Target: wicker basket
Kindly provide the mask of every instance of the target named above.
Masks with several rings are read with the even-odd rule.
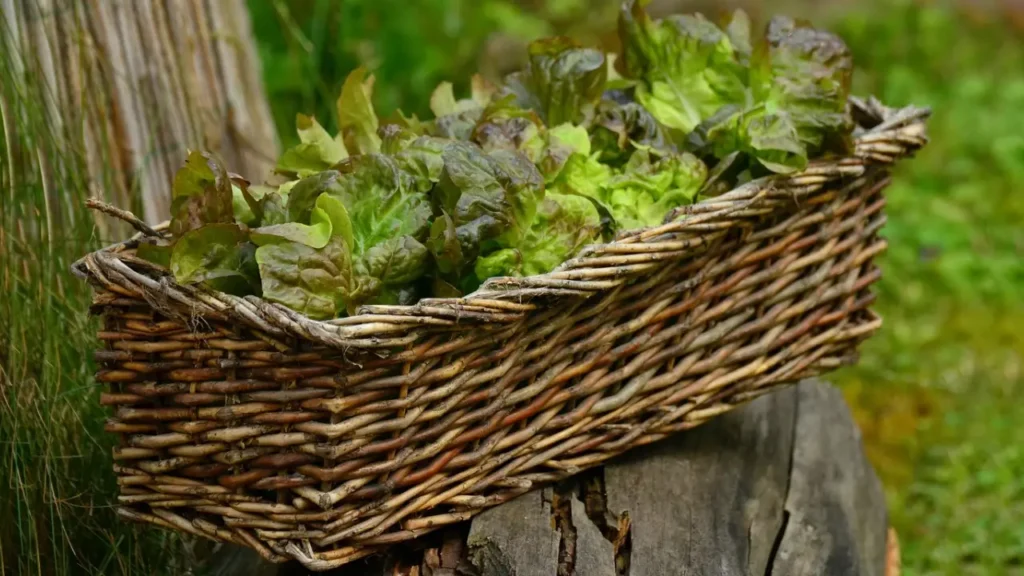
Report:
[[[355,316],[321,323],[256,298],[241,298],[175,283],[165,272],[132,255],[139,237],[84,257],[74,268],[97,288],[93,311],[103,316],[97,380],[110,385],[101,402],[116,408],[105,429],[121,438],[114,454],[121,517],[254,548],[270,561],[299,560],[312,571],[328,569],[473,515],[532,489],[601,463],[626,450],[692,427],[777,387],[853,362],[858,344],[879,327],[869,286],[881,276],[871,260],[887,246],[877,234],[884,223],[882,192],[892,164],[925,144],[926,109],[889,110],[872,99],[852,102],[858,127],[854,156],[815,162],[801,174],[752,182],[706,202],[678,210],[659,228],[628,232],[613,243],[591,247],[552,273],[537,277],[492,279],[479,292],[458,300],[430,299],[410,307],[369,306]]]

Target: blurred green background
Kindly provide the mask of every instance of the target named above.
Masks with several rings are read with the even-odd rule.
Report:
[[[884,329],[864,349],[860,365],[835,375],[862,426],[867,451],[886,485],[892,521],[901,539],[905,574],[1024,574],[1024,402],[1018,401],[1024,382],[1024,11],[973,3],[781,1],[743,4],[754,14],[806,15],[840,33],[852,47],[859,67],[856,92],[875,95],[891,106],[910,104],[932,106],[931,143],[917,158],[901,166],[888,194],[890,251],[884,257],[878,309],[885,319]],[[114,489],[108,474],[110,440],[101,434],[105,410],[96,404],[100,389],[92,381],[93,322],[82,315],[90,294],[65,272],[69,263],[98,244],[90,220],[69,206],[60,242],[27,242],[43,213],[44,195],[22,188],[5,191],[0,232],[0,386],[0,518],[0,574],[179,574],[195,552],[171,534],[126,526],[115,520],[109,505]],[[495,78],[518,66],[525,41],[538,36],[566,33],[588,43],[612,47],[617,2],[608,0],[248,0],[274,117],[284,145],[294,141],[294,114],[314,113],[330,128],[340,82],[351,69],[364,63],[377,74],[375,103],[379,112],[425,113],[430,92],[443,79],[463,88],[475,70]],[[738,3],[655,1],[656,9],[716,11]],[[72,173],[63,186],[78,186]],[[28,143],[46,147],[45,137]]]

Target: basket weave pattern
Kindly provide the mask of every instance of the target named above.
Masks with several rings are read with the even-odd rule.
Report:
[[[122,439],[114,454],[121,517],[252,547],[272,562],[295,558],[313,570],[325,570],[472,515],[532,489],[596,465],[628,449],[692,427],[783,384],[820,374],[854,360],[857,345],[879,327],[869,286],[881,275],[871,260],[887,246],[877,234],[884,223],[882,192],[892,164],[925,144],[924,109],[889,110],[872,99],[853,103],[860,124],[852,157],[818,162],[799,174],[752,182],[714,199],[681,209],[659,228],[627,233],[612,243],[591,247],[547,276],[490,280],[479,292],[458,300],[431,299],[410,307],[370,306],[354,317],[320,323],[256,298],[240,298],[180,284],[132,254],[139,237],[85,257],[75,268],[97,288],[93,311],[103,316],[97,380],[110,386],[101,401],[116,408],[106,427]]]

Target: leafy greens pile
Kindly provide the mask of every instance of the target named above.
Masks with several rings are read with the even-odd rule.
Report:
[[[347,77],[337,103],[340,132],[333,136],[312,117],[297,116],[299,144],[279,157],[274,185],[254,185],[231,173],[211,154],[192,151],[174,181],[169,240],[139,245],[139,256],[166,266],[180,283],[205,283],[218,290],[240,295],[258,295],[318,320],[354,313],[363,304],[409,304],[426,295],[453,297],[473,291],[487,278],[548,273],[587,244],[609,240],[617,231],[660,225],[673,208],[694,202],[751,178],[803,169],[810,158],[848,152],[852,123],[846,104],[853,64],[848,50],[838,37],[787,18],[772,19],[763,36],[753,40],[747,15],[737,11],[722,29],[700,15],[676,15],[655,21],[644,11],[645,0],[627,0],[622,6],[618,27],[623,51],[615,58],[562,37],[535,41],[529,46],[528,65],[496,86],[474,76],[470,98],[457,99],[451,84],[441,83],[429,100],[434,119],[406,118],[382,124],[372,106],[373,79],[360,68]]]

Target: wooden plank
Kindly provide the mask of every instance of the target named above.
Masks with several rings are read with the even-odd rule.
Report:
[[[552,526],[551,491],[546,489],[528,493],[500,506],[491,509],[474,518],[467,540],[470,560],[480,571],[482,576],[528,576],[537,575],[552,576],[556,575],[560,537]]]
[[[796,393],[792,387],[770,394],[698,428],[637,451],[607,466],[605,473],[608,508],[617,515],[628,511],[632,526],[631,576],[661,576],[669,574],[765,574],[775,537],[782,523],[795,419]]]
[[[584,505],[578,498],[572,497],[571,508],[573,524],[576,530],[575,555],[575,573],[579,576],[616,576],[614,547],[611,542],[605,538],[595,523],[588,518]]]
[[[785,506],[787,520],[772,567],[771,574],[797,576],[826,574],[838,576],[883,576],[885,572],[887,542],[887,513],[881,484],[864,456],[859,432],[839,391],[819,383],[806,383],[799,387],[797,425],[790,487]]]

